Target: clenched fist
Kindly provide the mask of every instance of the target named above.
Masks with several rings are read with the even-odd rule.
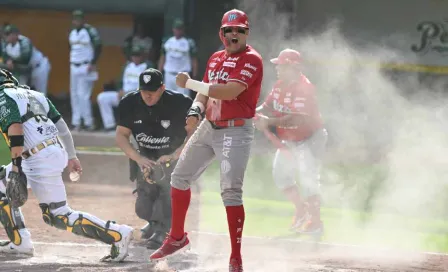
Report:
[[[177,74],[176,79],[176,85],[180,87],[181,88],[186,88],[186,83],[189,78],[190,80],[190,77],[188,73],[186,72],[181,72]]]

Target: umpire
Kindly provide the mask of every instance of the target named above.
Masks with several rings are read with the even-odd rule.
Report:
[[[176,164],[187,138],[192,134],[194,130],[185,126],[185,121],[192,102],[191,98],[164,88],[162,73],[158,70],[150,68],[139,74],[139,86],[138,90],[126,94],[119,103],[118,110],[118,123],[116,131],[116,143],[128,157],[138,165],[136,178],[137,182],[136,188],[137,198],[135,205],[135,210],[138,217],[149,222],[148,225],[142,230],[144,238],[149,236],[147,247],[151,249],[159,248],[171,226],[171,202],[170,187],[171,173]],[[139,149],[134,148],[130,141],[131,133]]]

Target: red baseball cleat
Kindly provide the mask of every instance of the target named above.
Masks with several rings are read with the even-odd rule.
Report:
[[[233,257],[230,261],[229,266],[229,272],[243,272],[243,268],[242,261],[234,258]]]
[[[168,234],[161,247],[155,251],[155,252],[150,255],[150,260],[162,260],[172,255],[177,254],[189,249],[190,247],[190,243],[186,232],[181,240],[176,240],[173,238]]]

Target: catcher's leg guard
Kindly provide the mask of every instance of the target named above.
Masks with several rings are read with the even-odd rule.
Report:
[[[114,224],[114,229],[109,229],[114,222],[110,221],[105,222],[89,214],[71,210],[66,204],[66,200],[61,202],[46,204],[43,203],[39,204],[42,210],[43,216],[43,220],[49,225],[56,227],[56,228],[68,231],[78,235],[93,239],[109,244],[115,243],[121,240],[122,236],[118,229],[118,226]],[[58,209],[58,213],[54,211]],[[64,212],[63,215],[59,213]]]
[[[16,245],[21,245],[22,241],[22,238],[20,234],[19,230],[25,228],[25,226],[22,214],[19,208],[13,208],[4,194],[0,193],[0,221],[4,227],[7,235],[11,242]]]

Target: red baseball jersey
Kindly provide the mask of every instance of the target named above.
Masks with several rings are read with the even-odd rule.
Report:
[[[206,111],[206,118],[211,121],[238,119],[239,118],[254,118],[255,111],[260,94],[261,86],[263,75],[263,68],[262,59],[259,53],[254,50],[251,46],[247,46],[244,51],[230,55],[224,50],[216,52],[210,57],[207,63],[207,67],[203,78],[203,82],[214,84],[225,84],[230,81],[239,82],[247,87],[239,96],[232,100],[221,100],[209,98]]]
[[[300,141],[309,137],[317,130],[323,127],[323,123],[321,117],[317,104],[314,87],[310,81],[302,74],[298,80],[288,83],[277,81],[273,88],[263,104],[263,107],[269,109],[274,117],[281,117],[290,114],[304,114],[310,116],[309,122],[305,125],[284,127],[278,126],[276,130],[278,137],[283,140]]]

